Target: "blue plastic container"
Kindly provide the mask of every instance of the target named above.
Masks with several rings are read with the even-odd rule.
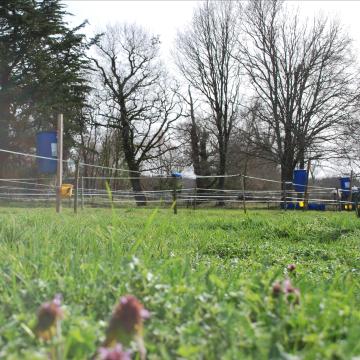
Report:
[[[297,207],[296,206],[294,203],[288,202],[287,202],[285,207],[285,203],[281,203],[280,207],[282,208],[280,209],[286,209],[284,208],[288,209],[293,210]]]
[[[317,203],[309,203],[308,206],[308,210],[312,210],[325,211],[325,204]]]
[[[303,169],[297,169],[299,170],[294,170],[293,175],[293,185],[296,192],[300,193],[305,192],[305,188],[307,184],[307,180],[308,176],[307,175],[307,171]]]
[[[182,178],[182,174],[178,172],[173,172],[172,171],[171,176],[177,178]]]
[[[342,192],[343,194],[348,195],[350,194],[350,177],[342,177],[341,179],[340,177],[340,181]]]
[[[37,133],[36,141],[37,155],[45,157],[53,158],[55,160],[45,159],[37,159],[38,169],[39,173],[50,174],[55,174],[57,170],[57,135],[56,131],[46,131]]]

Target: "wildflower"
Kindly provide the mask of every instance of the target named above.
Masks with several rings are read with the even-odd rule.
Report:
[[[282,288],[281,284],[278,282],[274,282],[272,288],[272,292],[274,297],[278,297],[281,294]]]
[[[290,272],[294,272],[296,269],[296,265],[294,264],[290,264],[287,266],[287,270]]]
[[[283,290],[285,294],[286,298],[289,302],[293,302],[295,304],[299,304],[300,300],[300,291],[298,288],[294,288],[290,280],[288,279],[287,278],[284,282],[283,286]]]
[[[98,351],[98,360],[131,360],[130,353],[131,352],[123,351],[121,344],[118,343],[112,348],[101,347]]]
[[[56,295],[51,302],[47,302],[41,305],[38,311],[37,320],[37,324],[35,330],[36,335],[40,338],[46,341],[50,340],[56,333],[56,329],[58,321],[63,318],[63,312],[61,308],[61,295]]]
[[[285,294],[292,293],[294,289],[290,279],[286,279],[285,281],[284,279],[283,286],[283,290]]]
[[[135,337],[141,337],[143,329],[143,321],[148,318],[149,318],[150,314],[143,306],[135,296],[127,295],[121,298],[112,315],[106,334],[105,346],[115,345],[116,341],[120,341],[126,345]]]

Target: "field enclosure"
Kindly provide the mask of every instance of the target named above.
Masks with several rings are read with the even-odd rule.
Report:
[[[0,359],[45,359],[48,349],[47,345],[37,340],[32,331],[39,305],[59,293],[63,294],[64,312],[62,345],[65,359],[89,359],[103,339],[106,323],[119,297],[125,294],[135,294],[152,314],[146,322],[144,337],[149,359],[350,359],[360,356],[360,222],[353,213],[284,212],[278,211],[250,211],[245,215],[239,210],[182,210],[175,217],[170,210],[132,209],[86,209],[76,216],[67,208],[58,216],[50,209],[31,209],[0,208]],[[274,295],[273,284],[277,281],[282,282],[287,276],[299,290],[299,303],[288,301]],[[290,274],[286,267],[291,263],[296,264],[296,270]]]

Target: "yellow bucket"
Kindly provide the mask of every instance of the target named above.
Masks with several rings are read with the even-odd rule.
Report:
[[[302,201],[299,202],[299,207],[302,208],[304,207],[304,202]]]
[[[64,198],[70,198],[72,196],[73,186],[72,184],[62,184],[61,189],[61,197]]]

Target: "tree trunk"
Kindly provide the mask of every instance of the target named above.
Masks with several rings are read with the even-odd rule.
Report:
[[[299,164],[299,169],[305,169],[305,159],[303,155],[300,159]]]
[[[218,187],[219,193],[222,193],[224,189],[225,185],[225,176],[224,178],[226,171],[226,151],[225,146],[220,145],[219,149],[220,154],[219,163],[219,169],[218,174],[222,176],[218,178]],[[224,206],[225,204],[224,199],[223,197],[219,197],[217,204],[217,206]]]
[[[189,87],[188,91],[189,95],[190,115],[191,120],[190,135],[191,151],[191,155],[194,171],[196,175],[210,175],[209,168],[207,146],[209,136],[207,132],[203,130],[198,126],[196,125],[196,121],[193,102],[192,95]],[[209,187],[209,182],[207,178],[196,178],[196,185],[199,193],[206,192],[206,190],[202,190]]]
[[[286,199],[288,191],[292,190],[292,185],[293,173],[294,167],[292,163],[288,162],[281,164],[281,186],[282,194],[281,201],[286,202],[288,201]]]
[[[135,161],[132,159],[127,162],[130,170],[133,172],[131,173],[130,174],[131,180],[130,180],[132,187],[132,188],[135,193],[134,197],[136,202],[137,206],[146,206],[146,196],[141,192],[143,191],[140,179],[140,175],[139,168]]]
[[[292,165],[293,164],[286,164],[281,166],[281,180],[283,184],[286,183],[292,183],[293,176],[293,172],[294,168]],[[291,188],[291,185],[289,186],[288,184],[287,189]],[[282,188],[283,190],[283,187]]]
[[[299,158],[298,156],[299,160],[298,162],[299,166],[299,169],[305,169],[305,145],[303,144],[301,144],[301,147],[299,151]]]
[[[9,135],[9,127],[11,119],[10,106],[6,98],[6,95],[0,94],[0,149],[9,149],[10,142]],[[9,153],[0,152],[0,178],[6,177],[7,170],[11,167],[8,161],[9,157]]]
[[[141,192],[143,191],[140,180],[140,176],[139,167],[135,160],[131,150],[131,148],[125,146],[123,147],[126,161],[128,165],[129,170],[131,170],[130,176],[131,178],[130,183],[131,181],[132,188],[135,193],[134,197],[136,202],[137,206],[145,206],[146,204],[146,199],[145,195]]]
[[[146,206],[146,196],[142,193],[141,192],[143,191],[140,180],[137,174],[136,178],[131,179],[131,183],[133,190],[135,193],[134,197],[136,202],[137,206]]]
[[[121,121],[122,127],[121,132],[122,142],[122,146],[124,154],[125,159],[127,163],[129,170],[131,170],[130,176],[131,178],[131,184],[135,195],[134,195],[137,206],[146,206],[146,199],[145,195],[141,192],[143,191],[140,180],[139,164],[136,160],[135,155],[134,145],[132,139],[132,135],[129,123],[127,117],[126,109],[124,100],[122,97],[120,102],[122,106]]]
[[[195,174],[203,176],[210,176],[210,165],[208,160],[209,156],[207,151],[208,135],[205,131],[200,131],[200,136],[196,135],[196,142],[192,140],[192,157]],[[212,186],[211,183],[211,179],[207,178],[196,178],[196,185],[200,192],[207,191],[201,189],[206,189]]]

